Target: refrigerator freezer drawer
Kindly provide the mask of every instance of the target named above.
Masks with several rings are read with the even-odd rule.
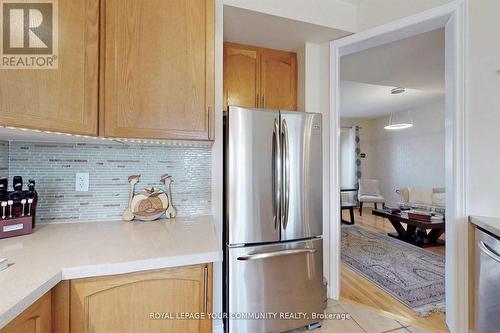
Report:
[[[240,248],[229,248],[227,252],[229,269],[229,291],[228,308],[230,317],[229,322],[229,333],[256,333],[281,332],[307,325],[319,321],[310,318],[313,313],[323,313],[324,299],[322,257],[322,238],[269,245],[264,245]],[[272,318],[255,320],[237,319],[231,317],[251,314],[258,315],[264,314],[276,314],[276,319]],[[282,316],[299,313],[307,313],[307,318],[290,319],[286,320]]]

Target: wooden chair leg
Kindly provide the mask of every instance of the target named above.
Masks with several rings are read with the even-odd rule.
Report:
[[[376,210],[378,209],[377,203],[375,201],[374,205]]]
[[[349,210],[350,216],[350,224],[353,224],[351,225],[355,224],[354,214],[353,210],[354,211],[353,207],[351,206]]]
[[[360,202],[360,205],[359,210],[360,216],[362,216],[362,212],[363,202]]]

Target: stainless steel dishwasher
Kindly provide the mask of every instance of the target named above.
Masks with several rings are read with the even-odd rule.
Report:
[[[496,333],[500,331],[500,238],[480,228],[476,228],[475,236],[476,244],[476,264],[475,289],[476,293],[475,308],[475,333]]]

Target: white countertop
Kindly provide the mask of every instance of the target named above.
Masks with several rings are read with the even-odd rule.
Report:
[[[9,267],[0,272],[0,329],[13,319],[62,280],[118,274],[171,267],[221,261],[222,255],[211,215],[149,222],[85,222],[37,225],[33,234],[0,240],[0,258],[8,258]]]
[[[477,216],[469,216],[469,221],[479,227],[495,235],[500,237],[500,218],[493,217]]]

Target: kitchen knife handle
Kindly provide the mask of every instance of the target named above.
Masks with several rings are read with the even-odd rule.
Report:
[[[288,223],[289,211],[290,182],[290,170],[289,147],[289,143],[288,128],[285,118],[282,122],[283,136],[283,163],[284,191],[284,201],[283,222],[283,229],[286,229]]]
[[[14,176],[13,179],[13,187],[14,191],[22,191],[23,185],[23,180],[21,176]]]
[[[273,153],[272,169],[273,175],[273,189],[274,193],[273,198],[273,204],[274,214],[273,218],[275,227],[275,231],[277,229],[280,219],[281,192],[281,156],[280,135],[280,131],[278,119],[274,119],[273,138],[273,147],[272,145]]]

